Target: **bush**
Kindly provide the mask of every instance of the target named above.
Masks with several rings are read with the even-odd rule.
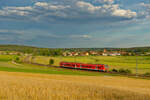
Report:
[[[121,68],[120,70],[119,68],[119,73],[126,73],[126,71],[125,70]]]
[[[118,72],[118,70],[116,69],[112,69],[111,72]]]
[[[143,75],[145,76],[150,76],[150,73],[148,72]]]
[[[49,65],[53,65],[54,63],[54,59],[50,59],[49,61]]]
[[[15,57],[14,62],[19,63],[20,62],[20,58],[19,57]]]
[[[131,74],[133,72],[131,70],[127,69],[126,68],[126,73]]]
[[[132,73],[131,70],[127,69],[125,69],[121,68],[120,70],[119,68],[119,73],[127,74],[131,74]]]

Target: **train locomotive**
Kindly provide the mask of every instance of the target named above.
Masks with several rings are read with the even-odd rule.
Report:
[[[68,62],[60,62],[60,67],[67,68],[76,69],[89,70],[95,71],[108,72],[109,67],[107,66],[109,65],[103,64],[86,64],[82,63]]]

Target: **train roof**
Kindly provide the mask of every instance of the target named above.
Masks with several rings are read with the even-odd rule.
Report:
[[[84,64],[90,64],[92,63],[84,63],[72,62],[63,62],[64,63],[73,63]],[[108,65],[106,64],[92,64],[94,65]],[[62,63],[62,62],[61,62],[61,63]]]

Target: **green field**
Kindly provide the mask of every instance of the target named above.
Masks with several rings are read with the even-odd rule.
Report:
[[[110,68],[111,69],[115,68],[118,69],[122,68],[127,69],[133,70],[132,71],[134,74],[136,70],[136,56],[92,56],[76,57],[47,57],[41,56],[37,56],[35,57],[28,57],[28,60],[33,62],[36,63],[43,64],[47,65],[49,63],[49,59],[54,59],[55,62],[54,63],[55,66],[59,66],[59,63],[60,61],[73,62],[89,63],[96,64],[108,64]],[[150,56],[139,56],[137,57],[138,61],[138,71],[139,73],[143,73],[150,72]]]
[[[54,59],[54,64],[52,65],[59,66],[59,61],[74,62],[90,63],[97,64],[108,64],[111,70],[112,69],[114,68],[119,69],[121,68],[128,69],[132,70],[133,73],[135,73],[136,65],[136,57],[134,56],[113,56],[115,57],[109,56],[98,56],[74,57],[53,57],[37,56],[31,57],[32,56],[28,57],[21,57],[22,59],[35,63],[43,64],[48,65],[49,61],[49,59]],[[35,65],[29,64],[18,64],[12,63],[12,59],[17,56],[7,55],[0,55],[0,70],[14,71],[25,72],[43,73],[57,74],[82,75],[100,75],[99,73],[91,72],[73,70],[67,69],[63,69],[51,67],[47,67]],[[147,72],[150,72],[150,57],[148,56],[138,56],[138,72],[141,74],[143,74]]]
[[[4,55],[0,55],[0,71],[16,72],[21,72],[34,73],[49,74],[55,74],[70,75],[79,75],[94,76],[108,75],[110,74],[101,73],[97,72],[93,72],[83,71],[78,70],[64,69],[60,68],[50,67],[35,65],[30,64],[20,63],[19,64],[17,63],[12,62],[12,59],[15,59],[13,58],[17,56]]]

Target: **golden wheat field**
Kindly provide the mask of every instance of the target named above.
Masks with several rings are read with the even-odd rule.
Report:
[[[124,77],[114,76],[76,76],[60,75],[56,75],[36,74],[25,73],[7,72],[0,72],[0,100],[150,100],[150,80],[137,79]]]

